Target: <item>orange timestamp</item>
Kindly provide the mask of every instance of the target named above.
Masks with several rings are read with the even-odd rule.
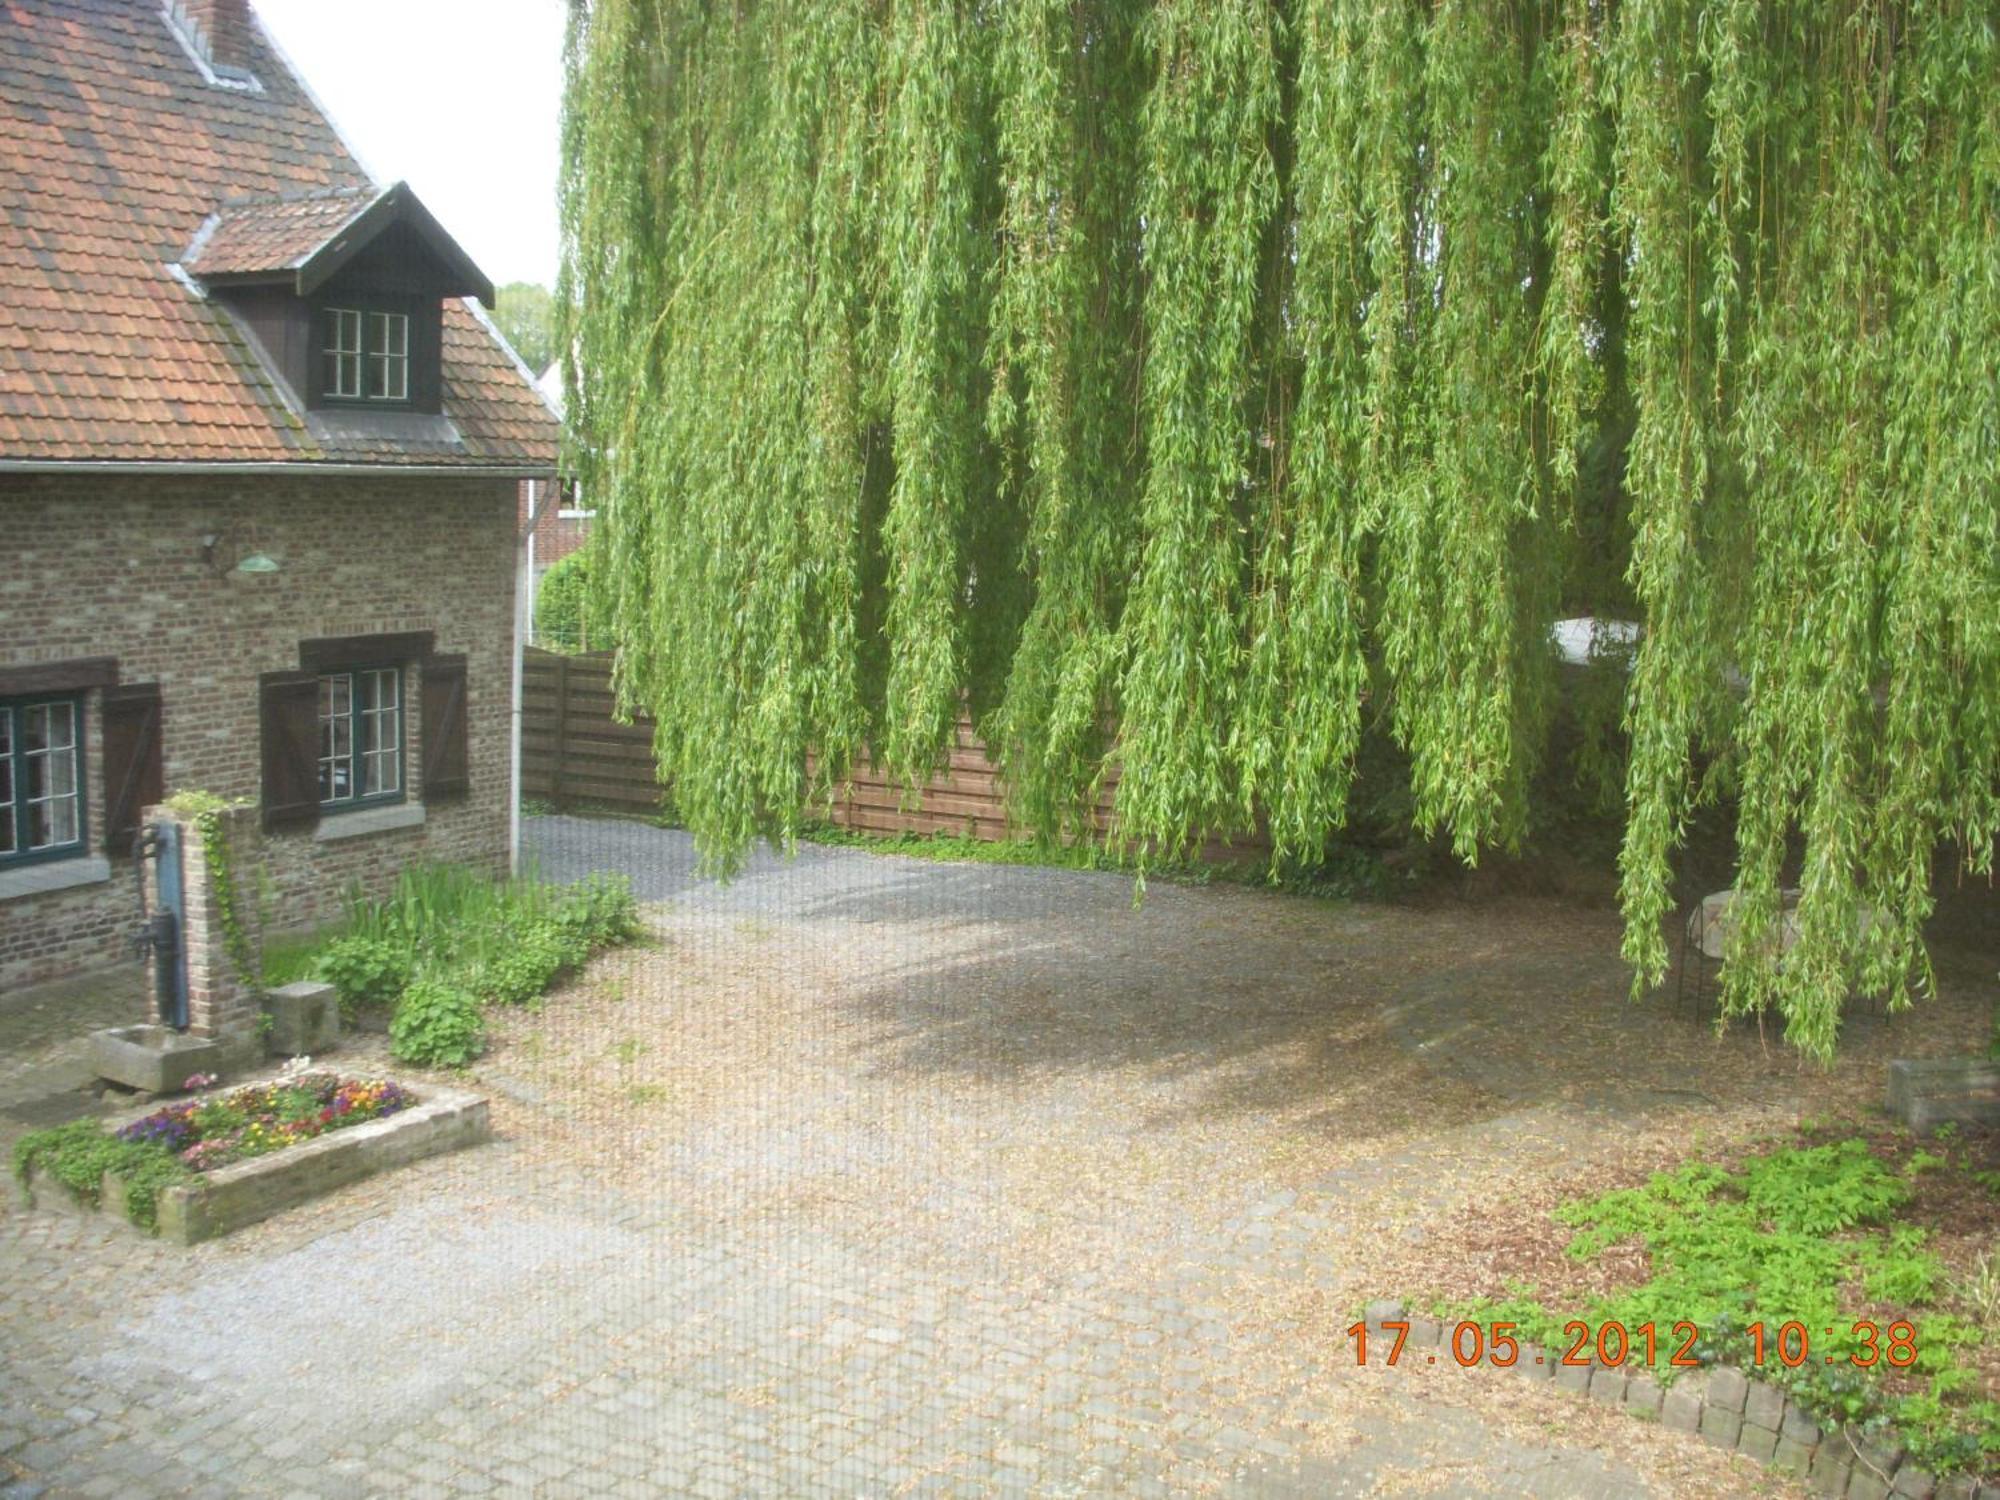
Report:
[[[1702,1340],[1701,1328],[1689,1321],[1674,1322],[1663,1336],[1653,1321],[1632,1326],[1612,1320],[1594,1325],[1577,1319],[1563,1325],[1563,1352],[1520,1343],[1517,1323],[1463,1321],[1443,1326],[1417,1319],[1423,1334],[1437,1330],[1438,1344],[1420,1335],[1411,1351],[1412,1320],[1386,1320],[1379,1323],[1356,1322],[1345,1331],[1353,1341],[1358,1365],[1367,1365],[1371,1347],[1387,1350],[1381,1362],[1394,1367],[1406,1357],[1432,1365],[1444,1362],[1440,1354],[1464,1368],[1486,1364],[1506,1368],[1527,1361],[1537,1365],[1622,1367],[1628,1364],[1694,1369],[1704,1362],[1693,1353]],[[1916,1330],[1903,1319],[1884,1325],[1863,1319],[1842,1330],[1829,1326],[1818,1332],[1833,1343],[1833,1351],[1819,1355],[1820,1362],[1869,1368],[1881,1363],[1901,1370],[1917,1360]],[[1813,1331],[1801,1322],[1789,1321],[1772,1327],[1760,1321],[1746,1326],[1753,1366],[1776,1362],[1792,1369],[1813,1361]]]

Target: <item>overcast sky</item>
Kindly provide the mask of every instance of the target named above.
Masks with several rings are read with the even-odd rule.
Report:
[[[495,284],[529,280],[553,286],[557,257],[556,192],[565,0],[253,0],[258,13],[373,174],[385,184],[404,179]]]

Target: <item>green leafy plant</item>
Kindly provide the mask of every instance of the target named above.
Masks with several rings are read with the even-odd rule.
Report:
[[[592,587],[593,549],[587,544],[554,563],[540,579],[535,598],[535,643],[555,651],[575,652],[607,647],[613,643],[608,610]]]
[[[478,998],[469,990],[441,979],[417,978],[408,985],[397,1004],[390,1023],[390,1052],[400,1060],[430,1067],[462,1067],[483,1054],[486,1036]]]
[[[122,1140],[93,1120],[81,1120],[23,1136],[15,1143],[13,1163],[16,1177],[25,1187],[36,1169],[45,1171],[80,1202],[97,1205],[106,1173],[115,1174],[124,1184],[127,1214],[133,1223],[150,1231],[157,1227],[157,1199],[160,1189],[189,1179],[192,1175],[166,1146],[152,1142]]]
[[[313,968],[317,977],[335,987],[343,1015],[350,1019],[363,1008],[391,1006],[409,981],[412,964],[410,949],[380,938],[356,934],[333,939],[319,949]]]
[[[588,957],[588,944],[572,938],[553,918],[544,918],[526,927],[508,950],[489,959],[476,971],[473,987],[488,1003],[522,1005],[544,994],[564,971],[576,967]]]
[[[557,928],[580,938],[591,948],[618,946],[631,942],[642,932],[628,878],[600,873],[561,890],[555,897],[549,916]]]
[[[1951,1286],[1952,1299],[1973,1316],[1960,1318],[1938,1307],[1948,1284],[1923,1228],[1899,1222],[1920,1177],[1951,1169],[1947,1158],[1917,1151],[1897,1171],[1858,1138],[1770,1149],[1734,1170],[1701,1159],[1653,1175],[1645,1184],[1564,1203],[1553,1216],[1574,1230],[1567,1253],[1587,1262],[1628,1241],[1644,1246],[1652,1269],[1644,1281],[1612,1290],[1579,1308],[1549,1308],[1525,1284],[1511,1287],[1509,1296],[1468,1305],[1480,1316],[1515,1321],[1524,1337],[1553,1342],[1570,1319],[1666,1329],[1685,1321],[1701,1331],[1693,1352],[1702,1362],[1753,1365],[1756,1349],[1750,1325],[1762,1322],[1767,1342],[1762,1375],[1783,1385],[1808,1408],[1834,1420],[1887,1422],[1934,1469],[1976,1467],[1990,1437],[1980,1406],[1966,1401],[1973,1377],[1963,1354],[1991,1332],[1979,1320],[1998,1279],[1984,1260],[1977,1275]],[[1902,1308],[1915,1329],[1913,1374],[1927,1383],[1916,1396],[1885,1393],[1880,1368],[1857,1368],[1847,1361],[1867,1344],[1853,1326],[1863,1320],[1885,1324],[1880,1307]],[[1813,1359],[1788,1369],[1772,1350],[1773,1331],[1794,1320],[1810,1331]],[[1861,1314],[1843,1300],[1856,1284],[1872,1310]]]

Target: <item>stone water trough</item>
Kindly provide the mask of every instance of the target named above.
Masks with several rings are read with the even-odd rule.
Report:
[[[184,1246],[224,1235],[362,1179],[428,1157],[485,1142],[491,1135],[488,1100],[468,1091],[426,1083],[411,1090],[418,1102],[393,1115],[332,1131],[302,1143],[197,1175],[192,1181],[163,1188],[158,1195],[157,1220],[159,1237]],[[78,1205],[68,1190],[45,1173],[37,1171],[26,1186],[29,1205],[75,1209]],[[127,1220],[122,1182],[107,1173],[100,1197],[101,1210]]]

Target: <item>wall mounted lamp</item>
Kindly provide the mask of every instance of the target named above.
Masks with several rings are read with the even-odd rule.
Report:
[[[223,552],[229,535],[224,532],[207,532],[200,536],[201,555],[205,564],[219,576],[233,572],[248,575],[276,574],[281,568],[280,562],[261,550],[252,550],[232,566],[218,560],[218,553]]]

